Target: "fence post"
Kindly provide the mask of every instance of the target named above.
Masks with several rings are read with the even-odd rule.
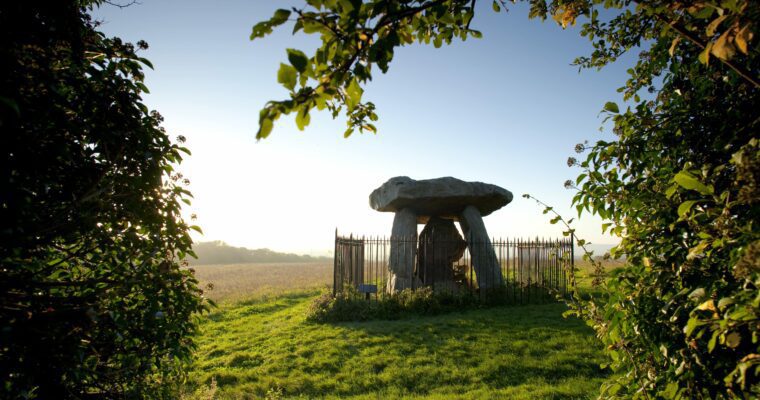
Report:
[[[337,286],[338,264],[337,248],[338,246],[338,231],[336,226],[334,237],[333,265],[333,281],[332,294],[334,298],[336,296]]]
[[[570,242],[570,249],[571,253],[570,264],[570,270],[573,275],[575,273],[574,266],[574,262],[575,258],[574,253],[574,246],[575,248],[574,242],[575,242],[573,233],[571,233]],[[565,283],[567,279],[566,277],[565,281]],[[565,284],[565,288],[566,286],[566,282]],[[566,288],[565,290],[566,293]]]

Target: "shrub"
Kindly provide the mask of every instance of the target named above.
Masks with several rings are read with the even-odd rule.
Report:
[[[0,11],[0,58],[3,67],[0,79],[0,182],[0,378],[0,398],[173,398],[173,383],[182,376],[182,367],[193,349],[194,315],[207,307],[191,271],[181,268],[180,259],[191,252],[190,226],[180,217],[180,203],[190,201],[181,176],[171,172],[187,150],[171,142],[161,125],[162,117],[142,104],[143,82],[142,66],[151,64],[137,55],[135,46],[99,33],[89,18],[86,7],[93,2],[54,1],[50,2],[3,2]]]
[[[352,287],[348,287],[334,297],[331,293],[325,293],[314,299],[307,310],[307,320],[313,322],[363,321],[374,319],[397,319],[411,316],[432,315],[469,309],[515,304],[514,292],[511,287],[506,285],[501,287],[487,290],[482,293],[462,292],[458,293],[448,292],[435,292],[429,287],[425,287],[414,290],[408,289],[369,300],[365,299],[363,294],[359,293]],[[549,293],[542,289],[544,295],[536,298],[546,300],[555,299]]]

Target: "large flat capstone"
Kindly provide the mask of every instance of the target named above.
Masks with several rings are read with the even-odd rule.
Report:
[[[476,207],[482,216],[486,216],[511,202],[514,197],[511,192],[498,186],[479,182],[467,182],[451,177],[422,180],[414,180],[408,177],[403,176],[391,178],[370,194],[370,206],[377,211],[396,212],[406,208],[412,210],[420,217],[433,216],[458,220],[463,210],[468,206]]]

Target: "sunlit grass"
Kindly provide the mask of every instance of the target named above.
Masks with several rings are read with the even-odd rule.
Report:
[[[313,324],[304,322],[305,309],[317,292],[300,292],[265,300],[224,305],[202,323],[196,362],[191,375],[192,385],[208,385],[214,379],[219,387],[218,399],[251,399],[263,397],[270,391],[281,390],[285,396],[367,398],[419,397],[426,398],[594,398],[604,374],[599,365],[604,359],[588,328],[581,321],[561,318],[564,306],[559,304],[505,307],[394,321],[374,321],[361,323]]]
[[[186,390],[207,389],[216,382],[216,399],[253,399],[270,397],[378,399],[384,398],[465,399],[583,399],[596,397],[601,383],[608,372],[598,368],[606,360],[590,328],[578,319],[561,317],[566,306],[557,303],[540,305],[512,306],[479,309],[426,317],[409,317],[402,320],[323,324],[305,322],[306,309],[331,280],[331,266],[302,264],[264,265],[196,266],[200,280],[215,282],[213,296],[222,301],[220,306],[204,318],[197,341],[199,346]],[[582,286],[587,287],[589,268],[580,264]]]

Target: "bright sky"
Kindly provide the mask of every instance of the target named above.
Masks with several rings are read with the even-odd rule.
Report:
[[[186,214],[196,213],[204,234],[195,240],[223,240],[232,245],[320,255],[331,254],[334,232],[389,236],[394,215],[371,210],[367,201],[371,191],[393,176],[405,175],[419,180],[444,176],[496,184],[513,192],[515,201],[484,219],[491,237],[559,237],[562,232],[535,203],[520,196],[527,192],[551,204],[568,218],[577,216],[571,205],[572,191],[563,188],[564,180],[577,177],[579,170],[566,167],[576,142],[611,138],[611,133],[599,131],[603,116],[599,112],[606,101],[621,100],[616,91],[626,79],[625,70],[633,64],[630,57],[602,71],[582,71],[570,64],[575,57],[590,53],[590,43],[579,35],[577,26],[564,31],[551,21],[528,20],[526,6],[514,5],[508,14],[491,12],[490,2],[481,2],[471,28],[483,31],[484,37],[441,47],[416,45],[398,50],[387,75],[377,74],[363,96],[377,105],[379,132],[343,138],[345,119],[332,120],[328,113],[313,113],[310,126],[299,132],[291,116],[279,120],[268,140],[255,141],[259,110],[269,100],[286,98],[288,92],[275,81],[280,62],[287,62],[285,49],[291,47],[310,52],[318,43],[313,35],[291,35],[292,22],[264,40],[248,41],[252,25],[271,16],[274,10],[305,2],[287,1],[144,0],[124,9],[106,5],[92,13],[105,33],[129,41],[146,40],[151,48],[142,54],[153,62],[156,71],[148,71],[146,104],[166,117],[164,125],[172,137],[183,134],[192,153],[180,168],[190,180],[195,201]],[[576,224],[579,235],[597,244],[613,243],[617,240],[601,233],[601,220],[584,215]]]

